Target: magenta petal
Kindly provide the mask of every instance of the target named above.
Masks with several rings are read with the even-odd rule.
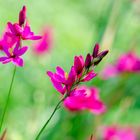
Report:
[[[8,59],[8,57],[0,57],[0,62],[2,62]]]
[[[53,76],[53,72],[49,71],[46,72],[47,74],[51,79]]]
[[[53,77],[57,82],[62,83],[64,84],[66,80],[65,77],[55,73],[53,76]]]
[[[38,40],[42,38],[41,36],[32,36],[28,39],[34,40]]]
[[[11,62],[12,59],[11,58],[7,58],[6,60],[1,63],[6,64],[10,62]]]
[[[10,22],[6,23],[8,24],[8,26],[12,33],[15,33],[15,30],[12,23]]]
[[[19,57],[15,57],[17,58],[13,58],[13,60],[12,60],[15,65],[21,67],[23,67],[24,63],[23,64],[23,59]]]
[[[65,76],[65,71],[59,66],[57,66],[56,69],[58,74]]]
[[[17,33],[21,34],[23,31],[22,26],[21,28],[18,24],[14,24],[14,29],[15,27],[16,33]]]
[[[28,47],[26,46],[23,47],[16,52],[16,55],[21,56],[22,55],[27,51]]]
[[[76,80],[76,76],[77,76],[75,71],[74,66],[72,66],[70,71],[69,74],[67,81],[68,86],[69,85],[72,85],[75,81]]]
[[[57,91],[63,94],[64,94],[66,90],[65,87],[62,86],[61,83],[60,83],[56,81],[55,81],[52,77],[51,80],[53,84],[53,85],[56,89]]]
[[[10,54],[8,49],[10,49],[6,46],[3,46],[3,50],[8,57],[10,57]]]
[[[66,90],[65,86],[63,87],[60,81],[59,81],[59,79],[57,79],[58,77],[55,77],[55,74],[50,71],[47,71],[47,74],[50,77],[51,81],[52,81],[53,85],[56,88],[56,90],[61,93],[64,94]],[[59,77],[60,78],[60,77]],[[61,80],[61,79],[60,80]]]
[[[95,73],[94,72],[93,70],[91,71],[88,73],[86,73],[88,74],[84,76],[82,80],[82,82],[89,81],[94,78],[97,74]]]
[[[94,104],[92,109],[91,110],[94,114],[98,115],[105,112],[106,110],[106,106],[100,101],[94,101]]]
[[[24,27],[23,36],[28,36],[26,35],[30,34],[31,31],[30,26],[26,26]]]

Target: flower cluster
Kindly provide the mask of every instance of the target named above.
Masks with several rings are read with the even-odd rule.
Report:
[[[119,59],[117,61],[115,65],[108,65],[104,70],[102,74],[102,75],[104,79],[109,79],[107,78],[113,77],[119,74],[128,72],[131,73],[139,73],[140,71],[140,59],[136,54],[132,52],[128,52],[128,53],[121,55]]]
[[[19,14],[19,19],[18,23],[11,24],[13,23],[9,22],[8,21],[7,26],[5,32],[4,31],[3,35],[0,40],[0,50],[6,55],[1,57],[0,58],[0,62],[2,62],[4,64],[11,62],[17,66],[23,66],[23,59],[21,57],[27,50],[28,47],[26,46],[22,46],[21,40],[37,40],[41,38],[41,36],[37,36],[32,32],[28,23],[26,19],[26,8],[24,5],[23,7]]]
[[[110,126],[112,127],[106,127],[104,131],[104,133],[103,140],[136,140],[137,139],[135,134],[132,130],[131,128],[120,128],[114,127]]]
[[[51,72],[52,71],[47,71],[47,73],[51,80],[53,84],[57,91],[66,96],[66,99],[64,100],[64,104],[68,109],[73,110],[83,110],[88,109],[97,114],[100,112],[103,112],[105,109],[104,105],[103,105],[99,99],[98,93],[96,89],[92,88],[82,87],[78,87],[78,85],[82,82],[86,82],[92,80],[97,74],[94,72],[93,67],[99,63],[108,52],[108,50],[102,51],[104,52],[99,53],[99,46],[100,45],[96,44],[93,50],[93,53],[91,54],[87,54],[85,61],[83,57],[84,56],[75,56],[74,61],[74,63],[70,70],[71,71],[67,74],[62,68],[58,66],[55,73]]]

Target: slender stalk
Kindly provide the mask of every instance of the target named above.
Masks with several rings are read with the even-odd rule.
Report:
[[[11,93],[11,91],[14,79],[16,71],[16,67],[15,65],[13,72],[13,74],[11,82],[9,89],[8,94],[6,101],[5,108],[4,106],[4,111],[2,115],[0,126],[0,132],[1,132],[4,120],[5,116],[7,110],[10,97]]]
[[[64,96],[57,104],[52,113],[48,120],[46,122],[41,129],[38,134],[36,138],[34,139],[37,140],[40,138],[40,137],[42,133],[52,118],[57,110],[60,108],[61,103],[65,100],[67,96]]]

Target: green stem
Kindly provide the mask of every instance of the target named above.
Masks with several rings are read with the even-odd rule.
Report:
[[[49,118],[43,126],[39,132],[36,138],[34,139],[37,140],[40,138],[40,137],[42,133],[52,118],[57,110],[60,108],[60,104],[65,100],[67,96],[65,96],[59,101],[54,109],[54,110]]]
[[[1,133],[3,123],[4,121],[5,115],[7,110],[10,97],[11,93],[11,91],[14,79],[16,71],[16,67],[15,65],[12,78],[9,90],[8,95],[6,101],[5,107],[4,108],[4,112],[3,112],[1,121],[0,126],[0,131]]]

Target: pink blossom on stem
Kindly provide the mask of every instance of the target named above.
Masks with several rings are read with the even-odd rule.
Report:
[[[41,39],[41,36],[38,36],[34,35],[34,32],[32,32],[30,27],[27,21],[26,20],[26,7],[24,5],[23,7],[19,14],[19,22],[17,23],[11,24],[13,23],[9,22],[7,23],[8,27],[8,29],[6,33],[7,35],[11,37],[16,37],[19,41],[20,39],[25,40],[36,40]],[[25,20],[26,21],[26,23],[24,26]]]
[[[130,129],[132,128],[123,128],[111,127],[107,127],[106,129],[105,127],[103,138],[103,140],[136,140],[136,138],[135,133]]]
[[[96,65],[100,63],[103,58],[108,52],[107,50],[100,53],[99,52],[99,45],[95,45],[96,48],[93,50],[94,58],[93,55],[87,54],[85,61],[83,57],[84,56],[75,56],[74,59],[74,63],[70,70],[71,71],[67,74],[61,67],[57,67],[55,73],[51,72],[52,71],[47,71],[47,73],[50,78],[53,85],[57,91],[64,95],[65,95],[64,105],[70,110],[74,111],[89,110],[95,114],[99,114],[104,112],[106,109],[104,105],[101,101],[98,94],[99,93],[97,89],[95,88],[90,88],[82,86],[83,87],[78,87],[81,82],[86,82],[91,80],[97,75],[94,71],[93,69],[94,65]]]

